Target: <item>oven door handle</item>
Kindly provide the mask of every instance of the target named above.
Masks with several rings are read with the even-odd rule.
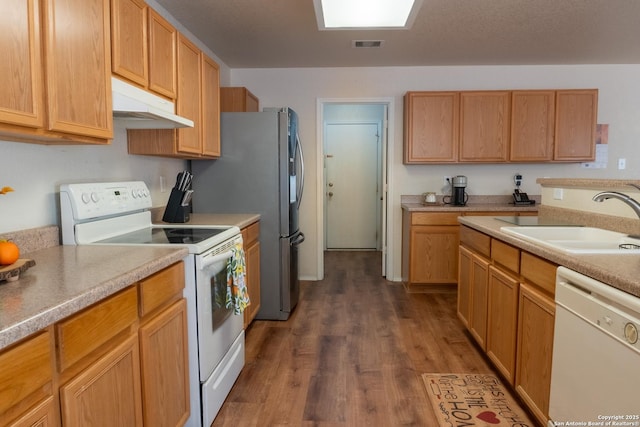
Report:
[[[232,257],[233,251],[227,251],[220,254],[214,255],[210,255],[203,258],[202,259],[198,269],[203,270],[212,265],[224,260]]]

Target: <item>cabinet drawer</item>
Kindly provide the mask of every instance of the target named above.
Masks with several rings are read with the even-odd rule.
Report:
[[[60,370],[63,371],[108,341],[122,331],[129,327],[137,321],[137,288],[133,286],[61,322],[56,325],[56,333],[58,340],[58,361]]]
[[[184,262],[179,262],[139,282],[139,286],[140,304],[139,303],[140,316],[143,317],[172,299],[175,295],[179,294],[185,285],[185,279]]]
[[[520,250],[512,246],[498,240],[492,238],[491,243],[491,257],[495,262],[512,271],[512,272],[519,273],[520,268]]]
[[[533,255],[523,251],[521,261],[521,274],[529,282],[538,286],[553,296],[555,295],[555,282],[557,265]]]
[[[411,225],[458,225],[458,217],[463,214],[460,212],[434,213],[428,212],[420,212],[416,213],[411,213]]]
[[[243,243],[245,250],[252,242],[259,240],[260,227],[259,222],[256,222],[246,227],[241,230],[243,239]]]
[[[463,226],[460,229],[460,242],[465,245],[475,250],[483,255],[488,258],[490,257],[491,242],[491,238],[487,235],[484,234],[469,227]]]
[[[39,389],[52,380],[51,357],[51,335],[46,331],[21,343],[0,354],[0,414],[4,414],[7,410]]]

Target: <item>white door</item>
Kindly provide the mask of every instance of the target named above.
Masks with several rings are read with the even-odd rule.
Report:
[[[325,128],[325,167],[326,245],[327,249],[379,249],[380,204],[381,178],[379,167],[380,163],[380,126],[376,123],[341,123],[337,124],[327,124]]]

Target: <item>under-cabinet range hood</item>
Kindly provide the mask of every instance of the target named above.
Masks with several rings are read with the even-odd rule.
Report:
[[[175,114],[175,108],[174,103],[116,78],[112,77],[112,86],[113,116],[115,121],[127,129],[169,129],[191,127],[195,126],[193,121]]]

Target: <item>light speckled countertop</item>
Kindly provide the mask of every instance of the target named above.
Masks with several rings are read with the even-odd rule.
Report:
[[[35,260],[35,266],[22,273],[18,281],[0,283],[0,349],[5,347],[72,314],[186,257],[189,251],[185,248],[124,246],[83,246],[61,245],[32,252],[23,257]]]
[[[465,216],[458,219],[460,223],[471,227],[477,230],[553,262],[571,269],[634,295],[640,297],[640,255],[635,254],[613,255],[596,254],[592,255],[580,254],[571,254],[548,248],[525,241],[504,233],[499,228],[512,225],[489,216]]]
[[[15,241],[25,253],[22,258],[34,259],[37,264],[21,274],[20,279],[14,282],[0,282],[0,349],[5,347],[74,313],[186,257],[188,253],[187,248],[144,246],[86,246],[58,245],[58,229],[54,226],[40,228],[5,234],[1,236]],[[189,223],[179,225],[235,225],[242,229],[260,219],[259,214],[192,214]],[[163,209],[151,214],[160,216],[153,218],[157,223],[161,223]]]
[[[536,200],[537,204],[528,206],[516,206],[512,203],[512,196],[476,195],[469,196],[468,203],[464,206],[457,206],[443,203],[443,195],[436,195],[437,201],[435,204],[425,204],[423,195],[401,195],[401,208],[406,211],[417,212],[415,211],[434,212],[481,212],[537,212],[540,201],[540,196],[531,196],[532,200]]]

